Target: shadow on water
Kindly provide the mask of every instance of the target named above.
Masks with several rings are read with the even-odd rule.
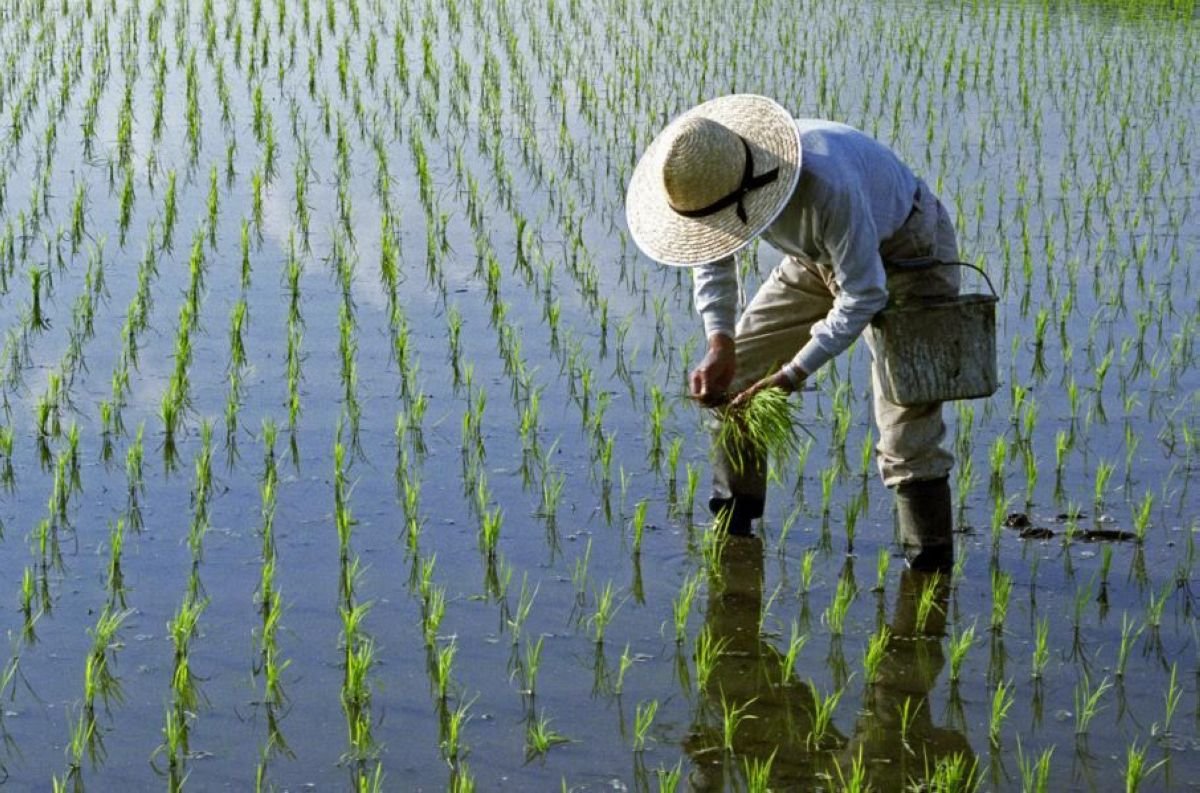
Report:
[[[937,725],[929,697],[945,665],[944,640],[949,584],[906,569],[901,574],[889,628],[891,633],[874,682],[863,686],[853,727],[847,736],[832,723],[821,729],[822,704],[835,716],[838,692],[824,696],[788,666],[786,654],[759,632],[763,601],[763,545],[759,538],[730,538],[719,560],[719,575],[710,583],[704,626],[721,651],[694,706],[690,729],[683,743],[692,765],[688,781],[693,790],[757,789],[752,781],[757,773],[769,789],[811,789],[814,784],[845,786],[856,776],[875,790],[900,790],[912,785],[925,786],[941,767],[953,766],[967,774],[974,774],[978,762],[961,726]],[[926,587],[933,593],[934,606],[922,617],[918,604]]]

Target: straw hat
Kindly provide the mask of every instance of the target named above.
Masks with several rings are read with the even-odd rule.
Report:
[[[791,197],[800,176],[801,152],[799,133],[792,115],[772,99],[751,94],[735,94],[709,100],[676,117],[648,146],[632,175],[626,198],[627,225],[636,244],[644,253],[663,264],[694,267],[727,257],[748,244],[776,218]]]

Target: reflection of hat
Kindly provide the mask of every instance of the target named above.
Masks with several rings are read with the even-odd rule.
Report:
[[[748,244],[771,223],[787,203],[799,179],[801,159],[799,132],[791,113],[769,98],[748,94],[734,94],[710,100],[678,116],[650,144],[633,172],[626,199],[627,224],[634,241],[649,257],[668,265],[691,266],[709,263],[730,255]]]

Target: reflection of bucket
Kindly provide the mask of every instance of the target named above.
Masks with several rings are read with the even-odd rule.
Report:
[[[890,305],[876,315],[872,322],[876,345],[874,366],[884,396],[891,403],[904,406],[989,396],[997,390],[995,307],[998,297],[994,294],[968,294]]]

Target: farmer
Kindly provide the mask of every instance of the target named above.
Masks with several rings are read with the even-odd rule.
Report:
[[[798,119],[766,97],[741,94],[716,98],[691,109],[672,121],[648,146],[631,177],[626,206],[630,234],[644,253],[663,264],[693,267],[695,301],[707,337],[707,352],[690,377],[691,396],[708,406],[746,399],[764,387],[792,392],[865,331],[868,346],[875,347],[869,323],[890,299],[957,295],[958,268],[904,269],[904,261],[920,259],[957,260],[953,223],[933,192],[888,148],[854,128],[830,121]],[[878,463],[884,483],[895,493],[898,523],[908,562],[915,569],[947,569],[953,558],[951,502],[948,476],[954,457],[941,446],[945,433],[940,402],[905,408],[885,400],[877,380],[873,387]],[[734,467],[727,452],[714,448],[711,511],[726,520],[730,534],[750,534],[750,522],[764,514],[766,462],[749,451],[749,461]],[[733,255],[761,236],[784,256],[734,324],[740,289]]]

